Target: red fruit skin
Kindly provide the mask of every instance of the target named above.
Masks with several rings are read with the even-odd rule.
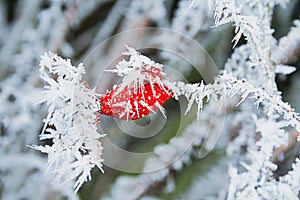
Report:
[[[171,90],[166,87],[161,86],[155,83],[151,84],[147,83],[140,87],[135,91],[133,85],[125,86],[123,90],[119,91],[118,92],[119,86],[118,86],[112,90],[108,91],[106,95],[99,99],[102,107],[101,114],[102,114],[114,117],[119,119],[126,120],[135,120],[143,117],[151,113],[156,111],[158,108],[157,103],[161,106],[169,99],[174,95]]]

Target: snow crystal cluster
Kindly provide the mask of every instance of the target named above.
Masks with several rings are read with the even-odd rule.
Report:
[[[107,72],[111,72],[115,73],[119,76],[122,77],[122,82],[119,89],[120,90],[129,85],[133,85],[134,88],[139,89],[137,88],[142,88],[145,82],[148,82],[153,85],[155,83],[160,83],[161,78],[166,74],[163,71],[163,65],[158,63],[156,63],[149,58],[141,54],[131,47],[127,47],[127,51],[122,54],[125,55],[129,57],[129,60],[124,59],[119,62],[116,66],[116,69],[112,70],[106,70]]]
[[[66,182],[76,180],[74,187],[77,192],[84,182],[91,178],[90,170],[96,166],[102,171],[102,147],[99,139],[102,135],[97,132],[97,117],[95,113],[100,110],[100,105],[94,91],[89,88],[82,78],[85,72],[83,66],[79,65],[77,68],[71,65],[70,60],[65,60],[55,54],[49,52],[41,57],[40,69],[41,77],[47,84],[45,87],[44,95],[41,102],[45,102],[49,105],[47,118],[44,121],[44,126],[39,138],[42,140],[50,140],[50,144],[35,146],[31,146],[35,149],[48,154],[48,160],[47,169],[48,173],[54,174],[55,178],[58,182]]]

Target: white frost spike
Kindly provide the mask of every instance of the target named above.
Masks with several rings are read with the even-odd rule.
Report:
[[[126,114],[127,122],[128,120],[131,112],[132,112],[131,108],[132,110],[132,107],[129,100],[128,102],[127,100],[127,104],[126,105],[124,114]],[[121,115],[120,117],[122,117]]]
[[[167,118],[165,113],[165,109],[161,106],[159,102],[155,102],[155,104],[159,109],[165,118]]]
[[[276,73],[280,73],[284,75],[288,75],[294,72],[296,69],[294,66],[282,65],[276,65],[275,67],[275,71]]]
[[[138,106],[138,102],[136,101],[134,101],[134,104],[135,108],[138,118],[140,118],[139,110]]]
[[[145,101],[141,100],[140,103],[141,105],[145,107],[152,112],[155,113],[155,112]]]

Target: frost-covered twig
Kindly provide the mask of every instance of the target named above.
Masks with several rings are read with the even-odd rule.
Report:
[[[216,2],[215,11],[215,17],[214,15],[216,27],[227,23],[234,22],[236,27],[235,30],[236,36],[233,38],[234,46],[235,47],[243,34],[245,36],[249,42],[255,45],[259,53],[263,52],[260,48],[260,44],[261,40],[260,35],[260,31],[259,27],[257,23],[258,21],[256,17],[252,16],[248,16],[242,15],[240,14],[241,10],[241,8],[236,7],[235,2],[231,0],[219,0]]]
[[[273,119],[275,119],[279,117],[275,115],[280,113],[286,122],[286,126],[290,126],[295,127],[296,131],[300,131],[300,119],[298,113],[296,113],[294,109],[287,103],[282,101],[281,97],[277,96],[271,95],[264,91],[263,89],[254,87],[252,84],[250,84],[244,79],[239,80],[229,74],[225,73],[225,74],[221,76],[221,78],[224,82],[225,84],[229,84],[227,88],[231,88],[230,94],[231,92],[233,96],[234,94],[239,93],[242,95],[241,98],[241,102],[244,100],[251,94],[254,95],[251,97],[255,99],[255,103],[258,107],[261,103],[262,104],[267,107],[269,117]]]
[[[70,199],[78,199],[77,195],[73,194],[72,184],[56,184],[48,185],[51,181],[51,176],[45,175],[46,165],[46,158],[25,146],[37,143],[37,134],[40,130],[41,126],[41,119],[45,113],[45,109],[36,103],[40,97],[41,90],[39,77],[36,68],[39,57],[51,45],[48,39],[55,35],[50,35],[49,27],[51,27],[54,33],[60,34],[58,30],[61,23],[53,23],[56,19],[67,18],[61,11],[63,5],[68,7],[70,2],[60,2],[56,1],[48,2],[47,7],[41,6],[41,0],[33,1],[3,2],[3,8],[8,12],[4,15],[1,13],[6,26],[2,26],[1,45],[1,77],[5,77],[5,81],[0,81],[0,100],[1,104],[0,113],[0,137],[1,157],[0,168],[1,173],[0,182],[1,198],[6,199],[30,199],[39,198],[43,199],[64,197]],[[58,47],[64,46],[65,42],[61,41]],[[8,66],[9,74],[4,72]],[[13,5],[13,9],[8,9],[9,5]],[[13,15],[11,19],[6,17]],[[58,17],[58,13],[62,14]]]
[[[174,82],[165,78],[160,77],[164,75],[162,71],[163,66],[150,60],[150,59],[140,54],[133,49],[128,47],[128,53],[124,54],[131,56],[128,61],[124,60],[120,61],[115,70],[109,70],[112,72],[116,73],[123,78],[120,86],[120,90],[131,84],[136,85],[135,88],[142,88],[145,80],[150,81],[150,84],[158,83],[162,87],[166,87],[171,90],[175,99],[182,95],[186,97],[189,102],[186,112],[190,111],[191,106],[195,103],[198,104],[198,114],[202,107],[203,102],[206,97],[208,102],[212,98],[216,100],[224,101],[224,99],[234,95],[241,95],[241,99],[238,105],[241,103],[251,94],[255,100],[254,104],[258,106],[262,104],[267,107],[267,113],[270,118],[277,118],[276,113],[282,115],[287,122],[287,126],[292,125],[290,126],[295,127],[298,132],[300,129],[300,119],[297,113],[292,109],[288,103],[283,102],[280,96],[270,94],[262,88],[255,87],[245,79],[239,79],[229,73],[224,72],[214,83],[205,85],[204,83],[188,84],[181,82]],[[145,65],[153,71],[151,73],[143,71]]]
[[[42,146],[33,146],[33,148],[48,154],[48,172],[55,174],[55,179],[59,182],[66,182],[75,180],[75,191],[77,192],[84,182],[91,179],[90,170],[96,165],[102,172],[102,147],[99,140],[102,136],[97,131],[96,117],[95,112],[100,110],[100,105],[97,99],[94,91],[86,87],[82,82],[82,77],[85,72],[81,64],[77,68],[71,65],[70,60],[65,60],[51,52],[42,56],[40,67],[41,78],[48,84],[45,88],[43,100],[49,105],[47,118],[44,121],[45,125],[40,136],[40,140],[51,140],[53,144]]]
[[[235,32],[236,34],[233,40],[235,42],[234,47],[238,42],[243,34],[250,49],[250,54],[248,58],[252,62],[247,62],[248,67],[258,67],[264,70],[262,74],[260,71],[260,76],[265,79],[264,81],[264,85],[267,91],[272,94],[276,94],[275,73],[275,66],[272,60],[270,53],[270,49],[274,48],[274,40],[272,36],[273,31],[270,27],[272,11],[275,5],[280,2],[257,2],[257,4],[253,4],[247,1],[246,6],[243,4],[237,8],[235,1],[229,0],[220,0],[216,2],[215,17],[215,22],[216,26],[218,26],[227,23],[233,22],[235,27]],[[247,5],[253,13],[252,15],[246,14],[244,10]]]
[[[292,190],[294,184],[300,184],[297,179],[292,183],[287,184],[281,181],[276,181],[274,177],[274,171],[277,167],[273,162],[273,157],[274,149],[286,143],[283,139],[288,137],[288,133],[282,129],[290,126],[299,131],[300,125],[300,118],[298,114],[289,104],[284,102],[275,87],[270,91],[270,84],[266,84],[270,80],[274,82],[275,73],[289,74],[293,72],[295,68],[281,64],[280,58],[288,54],[279,55],[275,43],[275,39],[271,36],[272,30],[270,26],[273,7],[280,2],[276,1],[258,1],[255,3],[252,1],[248,1],[240,7],[242,14],[244,8],[249,5],[248,10],[253,16],[259,16],[260,21],[258,22],[260,43],[256,43],[252,40],[247,40],[247,43],[236,48],[230,59],[228,61],[225,66],[229,73],[224,73],[221,78],[228,86],[233,94],[241,95],[241,103],[248,97],[255,99],[241,104],[242,108],[236,116],[240,121],[240,127],[237,135],[227,149],[227,153],[231,158],[231,163],[230,172],[231,180],[228,197],[230,199],[240,199],[249,198],[253,199],[276,198],[281,198],[296,199],[300,188]],[[257,111],[244,111],[245,106],[251,107],[254,102],[257,106],[262,105]],[[223,13],[221,9],[219,17],[225,14],[225,18],[234,19],[231,15],[232,11]],[[249,119],[250,114],[262,119],[257,120]],[[266,70],[266,74],[262,73],[260,65]],[[256,126],[258,134],[253,130],[253,126]],[[261,55],[257,55],[259,51],[258,47],[262,50]],[[245,167],[242,170],[238,163]],[[293,169],[288,173],[296,173]],[[248,39],[247,34],[244,35]],[[234,3],[232,1],[227,3]]]
[[[287,64],[291,63],[300,53],[300,22],[299,20],[295,20],[294,22],[294,26],[292,27],[290,31],[286,36],[281,38],[279,41],[278,47],[276,48],[274,53],[273,58],[276,63]]]
[[[246,172],[239,172],[236,168],[232,167],[228,170],[231,177],[231,181],[228,195],[228,199],[242,199],[246,198],[257,199],[267,199],[271,198],[282,199],[296,199],[300,188],[294,188],[295,184],[299,186],[300,180],[298,176],[292,181],[282,181],[284,178],[280,181],[276,181],[273,176],[273,172],[278,168],[272,161],[272,155],[275,148],[287,143],[288,134],[281,128],[285,127],[285,122],[274,122],[273,120],[259,119],[254,119],[256,122],[256,129],[257,133],[260,133],[261,138],[257,141],[256,146],[249,147],[248,150],[250,153],[250,160],[248,160],[249,164],[242,162],[241,165],[245,168]],[[296,173],[295,168],[290,174]]]

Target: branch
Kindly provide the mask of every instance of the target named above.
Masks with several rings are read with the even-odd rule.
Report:
[[[37,146],[31,146],[35,149],[48,154],[48,162],[47,164],[48,172],[54,174],[56,180],[61,183],[76,180],[74,187],[76,193],[84,182],[91,179],[90,170],[96,165],[102,172],[102,147],[99,140],[101,136],[97,131],[96,117],[95,112],[101,109],[94,91],[86,87],[82,80],[82,76],[85,72],[82,64],[77,68],[71,65],[70,60],[65,60],[50,52],[41,57],[40,69],[41,77],[48,84],[45,88],[43,101],[47,102],[49,106],[47,118],[44,120],[45,124],[42,132],[40,135],[40,140],[52,140],[53,145]],[[52,76],[56,77],[54,80]]]
[[[300,54],[300,21],[295,19],[294,24],[294,25],[286,36],[281,38],[279,41],[278,47],[276,49],[273,56],[274,61],[279,64],[289,64],[295,61],[295,60]]]
[[[229,90],[229,93],[235,94],[238,93],[242,94],[240,103],[244,101],[251,93],[253,95],[250,97],[255,99],[255,103],[258,107],[261,103],[266,107],[268,116],[273,119],[279,118],[276,114],[282,115],[283,119],[286,120],[286,125],[294,127],[299,133],[300,129],[300,119],[299,114],[294,111],[296,110],[292,108],[288,103],[282,101],[281,97],[278,95],[273,95],[269,94],[265,91],[263,89],[254,87],[253,85],[249,83],[244,79],[239,80],[233,76],[225,72],[220,78],[223,80]]]

